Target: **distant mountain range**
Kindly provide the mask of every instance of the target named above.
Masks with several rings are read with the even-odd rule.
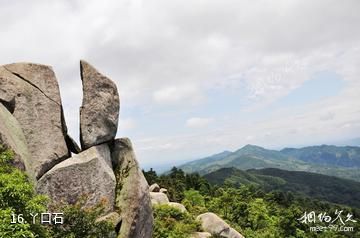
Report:
[[[305,147],[300,149],[290,148],[286,148],[280,151],[274,150],[270,150],[254,145],[247,145],[242,148],[234,152],[226,151],[201,159],[186,163],[178,167],[187,173],[197,172],[203,175],[213,172],[222,168],[230,168],[232,167],[243,170],[253,169],[274,168],[293,171],[304,171],[328,175],[360,181],[360,147],[352,146],[338,146],[326,145]]]
[[[247,185],[251,184],[262,187],[266,192],[273,191],[292,192],[298,195],[301,195],[331,202],[360,208],[360,183],[355,181],[324,175],[299,171],[289,171],[271,168],[255,170],[255,169],[244,171],[234,168],[223,168],[205,175],[204,176],[210,183],[220,185],[224,184],[226,181],[239,186],[243,184]]]

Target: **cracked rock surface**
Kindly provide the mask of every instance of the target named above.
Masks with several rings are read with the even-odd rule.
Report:
[[[18,168],[22,170],[26,170],[30,168],[31,164],[30,156],[27,145],[25,137],[21,128],[18,122],[8,110],[0,102],[0,144],[4,146],[8,149],[11,149],[14,153],[14,158],[13,165]]]
[[[58,164],[44,175],[38,182],[37,187],[38,192],[48,195],[54,203],[62,201],[72,205],[84,196],[86,196],[84,207],[92,207],[105,201],[105,206],[104,213],[111,212],[113,211],[115,194],[115,176],[110,165],[111,164],[110,151],[107,144],[104,144],[95,146],[76,155]]]
[[[116,139],[112,148],[112,160],[117,181],[116,190],[116,197],[115,206],[119,213],[122,219],[121,227],[119,233],[118,238],[124,238],[131,237],[144,238],[151,237],[153,220],[151,203],[149,193],[149,186],[137,162],[130,140],[126,138],[119,139]]]
[[[83,86],[83,101],[80,110],[80,138],[81,146],[83,150],[99,144],[113,140],[116,134],[118,125],[119,109],[119,97],[116,85],[110,79],[98,72],[95,68],[85,61],[80,62],[81,77]]]
[[[13,115],[19,123],[26,139],[31,157],[32,167],[27,171],[31,176],[38,179],[47,171],[55,165],[69,157],[69,152],[65,142],[64,133],[65,123],[62,119],[62,111],[61,102],[58,84],[54,73],[51,67],[43,65],[28,63],[18,63],[0,66],[0,100],[7,103],[13,107]]]
[[[25,170],[33,181],[38,193],[45,194],[50,198],[50,205],[55,205],[60,202],[71,204],[80,202],[83,207],[90,207],[101,204],[105,206],[103,213],[99,219],[111,220],[115,228],[111,233],[119,238],[152,238],[153,219],[149,187],[136,159],[131,142],[128,138],[115,139],[118,124],[119,110],[119,97],[116,85],[108,78],[100,73],[93,67],[85,61],[80,61],[83,90],[83,101],[80,110],[80,148],[74,139],[68,135],[57,81],[51,66],[29,63],[19,63],[0,66],[0,142],[15,152],[15,166]]]

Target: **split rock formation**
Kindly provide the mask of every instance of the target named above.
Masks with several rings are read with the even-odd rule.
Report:
[[[145,238],[151,237],[153,221],[151,201],[149,193],[149,187],[139,166],[130,140],[126,138],[115,139],[117,131],[120,105],[118,91],[114,82],[99,72],[87,62],[82,60],[80,64],[81,77],[83,85],[83,101],[80,110],[80,137],[81,149],[68,134],[63,112],[58,83],[54,72],[50,66],[30,63],[18,63],[0,66],[0,143],[14,152],[14,166],[25,171],[34,183],[38,193],[47,194],[53,203],[62,202],[73,204],[85,196],[86,200],[84,207],[90,207],[105,201],[104,215],[98,220],[105,220],[110,219],[118,229],[117,237],[124,238],[130,237]]]

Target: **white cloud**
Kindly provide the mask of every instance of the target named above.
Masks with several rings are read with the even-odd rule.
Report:
[[[134,120],[131,118],[121,118],[120,116],[119,123],[119,129],[120,131],[133,129],[136,128],[136,124]]]
[[[78,60],[84,58],[117,83],[121,99],[121,108],[127,113],[120,113],[119,131],[125,130],[130,137],[137,131],[135,142],[142,148],[167,148],[168,155],[157,149],[141,152],[140,160],[152,161],[160,156],[176,159],[201,155],[229,148],[235,148],[244,143],[247,135],[254,135],[253,142],[268,145],[280,145],[288,143],[301,144],[309,138],[318,141],[359,134],[359,121],[360,57],[360,0],[350,0],[342,2],[335,0],[304,1],[300,0],[265,1],[205,0],[188,2],[183,0],[125,1],[111,0],[104,2],[90,0],[72,1],[44,1],[2,1],[0,12],[0,28],[2,32],[0,42],[0,64],[22,61],[30,61],[52,65],[58,77],[69,131],[73,136],[78,134],[78,117],[82,94]],[[249,114],[256,113],[301,85],[316,71],[333,70],[346,82],[345,87],[339,95],[331,99],[316,103],[298,113],[297,108],[274,112],[269,116],[250,122],[235,113],[228,115],[223,106],[233,106],[233,111],[238,111],[244,97],[248,101]],[[214,118],[191,118],[185,124],[190,127],[208,125],[207,130],[195,135],[177,131],[172,135],[160,136],[168,119],[153,115],[169,108],[180,116],[178,128],[183,128],[184,119],[194,115],[204,115],[200,110],[213,112]],[[211,105],[217,101],[216,94],[226,95],[229,89],[239,93],[239,99],[225,102],[226,105]],[[139,122],[145,115],[131,111],[145,111],[159,123],[151,121]],[[221,121],[216,115],[226,116],[230,119]],[[157,138],[150,142],[144,142],[143,138]],[[261,136],[270,130],[271,135]],[[296,130],[296,134],[288,133]]]
[[[178,85],[180,86],[176,86],[166,87],[158,90],[153,93],[153,98],[156,103],[163,104],[184,104],[186,105],[197,104],[203,101],[204,100],[203,96],[197,87],[192,85]]]
[[[213,118],[208,118],[192,117],[194,118],[189,118],[186,122],[186,126],[192,128],[208,127],[214,120]]]

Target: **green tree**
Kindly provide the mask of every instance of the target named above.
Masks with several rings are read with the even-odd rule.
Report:
[[[200,224],[188,213],[181,212],[179,209],[174,208],[167,205],[162,205],[154,207],[154,229],[153,238],[188,238],[191,234],[200,229]]]
[[[150,168],[150,170],[146,172],[144,170],[142,171],[149,185],[151,185],[158,182],[158,177],[156,171],[153,170],[153,168]]]
[[[11,237],[48,237],[47,229],[40,225],[38,221],[34,225],[32,214],[38,214],[46,211],[46,207],[47,201],[46,197],[40,195],[36,195],[33,187],[25,173],[17,169],[11,165],[13,156],[12,152],[4,149],[4,147],[0,146],[0,237],[4,238]],[[13,223],[15,218],[16,223],[12,224]]]

